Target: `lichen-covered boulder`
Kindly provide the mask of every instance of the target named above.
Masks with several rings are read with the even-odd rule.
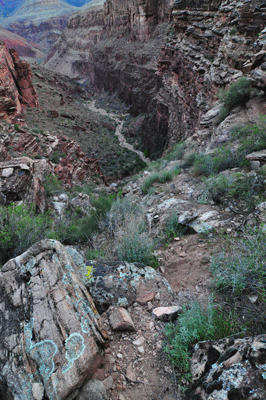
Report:
[[[153,294],[152,299],[157,293],[166,304],[173,302],[173,292],[167,280],[157,271],[152,268],[141,263],[136,263],[120,262],[108,263],[93,261],[88,261],[86,266],[92,270],[91,279],[84,282],[92,295],[99,312],[104,312],[110,306],[126,307],[132,305],[134,302]],[[82,266],[79,270],[81,272]]]
[[[186,394],[186,399],[209,400],[234,400],[243,399],[250,400],[257,399],[264,400],[266,397],[266,334],[255,337],[249,337],[242,339],[237,339],[229,338],[220,340],[216,342],[201,342],[196,345],[191,361],[192,383],[191,387]]]
[[[104,344],[107,337],[101,326],[101,319],[87,290],[74,271],[76,267],[73,257],[61,243],[53,240],[44,240],[35,244],[25,253],[7,262],[0,272],[0,383],[0,398],[6,399],[29,400],[42,398],[42,389],[45,397],[51,400],[71,399],[78,394],[78,390],[91,376],[101,361],[101,350],[99,345]]]

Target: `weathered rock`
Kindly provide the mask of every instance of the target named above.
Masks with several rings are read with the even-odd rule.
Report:
[[[0,191],[5,197],[7,204],[18,200],[22,200],[29,204],[35,204],[38,209],[43,213],[47,208],[46,194],[42,184],[46,176],[52,172],[52,168],[49,162],[45,160],[33,160],[27,157],[21,157],[9,161],[1,162],[0,165],[0,180],[1,186]]]
[[[132,364],[129,364],[126,370],[126,378],[131,382],[135,382],[136,380],[136,374],[134,368]]]
[[[89,196],[83,193],[80,193],[79,195],[71,200],[71,205],[74,209],[75,210],[79,209],[80,210],[85,214],[89,214],[90,212],[93,208],[90,202]]]
[[[146,267],[142,264],[136,263],[132,264],[124,262],[119,262],[111,264],[89,261],[86,266],[93,268],[92,276],[90,280],[85,283],[93,297],[98,310],[101,312],[105,311],[110,305],[117,306],[129,306],[133,304],[137,298],[140,298],[148,292],[160,292],[163,299],[168,302],[173,301],[173,294],[170,286],[166,279],[161,276],[159,272],[150,267]],[[84,270],[83,277],[86,275]]]
[[[0,107],[0,119],[6,119],[11,120],[13,116],[20,114],[24,110],[26,106],[33,107],[39,107],[36,92],[32,84],[31,79],[32,73],[29,64],[25,61],[21,61],[14,49],[7,50],[3,42],[0,42],[0,71],[1,85],[0,90],[1,94]]]
[[[101,320],[96,310],[92,300],[84,285],[80,282],[74,271],[76,267],[74,260],[66,248],[56,241],[52,240],[44,240],[32,246],[27,252],[7,262],[3,267],[0,273],[0,288],[1,296],[0,305],[2,322],[1,320],[0,395],[4,398],[15,398],[19,400],[39,398],[43,384],[47,399],[65,399],[73,393],[91,376],[101,361],[101,353],[98,343],[105,343],[106,335],[101,326]]]
[[[182,312],[182,307],[178,306],[169,306],[165,307],[158,307],[152,310],[153,313],[158,319],[171,320],[177,317],[178,314]]]
[[[108,400],[108,398],[105,386],[103,382],[95,379],[88,382],[88,383],[84,385],[76,399],[77,400]]]
[[[114,331],[121,330],[125,330],[134,331],[135,327],[130,315],[128,311],[125,309],[121,307],[122,308],[117,308],[110,311],[109,318],[110,324],[112,328]]]
[[[193,377],[193,384],[186,394],[186,399],[196,398],[200,400],[231,399],[245,399],[249,400],[256,399],[264,399],[266,395],[266,387],[265,383],[266,369],[265,361],[266,357],[266,335],[261,335],[254,338],[234,339],[233,338],[221,340],[216,342],[200,342],[195,347],[191,362],[191,370]]]

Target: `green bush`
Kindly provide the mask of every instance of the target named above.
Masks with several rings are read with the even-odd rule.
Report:
[[[2,265],[11,258],[15,257],[23,253],[32,245],[36,242],[52,235],[52,220],[49,214],[35,214],[35,206],[28,207],[24,205],[18,205],[12,204],[9,206],[1,206],[0,209],[0,264]]]
[[[213,276],[213,283],[216,289],[228,292],[230,291],[237,295],[241,294],[246,291],[249,293],[263,293],[265,298],[266,276],[266,262],[265,258],[266,250],[266,235],[261,230],[253,228],[254,229],[244,230],[241,238],[237,240],[231,239],[226,251],[221,252],[212,259],[211,268],[211,272]]]
[[[166,160],[171,161],[178,160],[182,160],[186,149],[186,144],[183,142],[179,143],[176,143],[169,152],[166,153],[165,158]]]
[[[65,157],[66,155],[66,154],[59,151],[56,151],[52,153],[49,156],[49,160],[54,163],[57,164],[60,162],[60,159]]]
[[[186,226],[183,225],[178,222],[179,218],[179,214],[175,211],[173,211],[165,221],[164,226],[164,236],[167,243],[173,240],[174,238],[178,236],[179,237],[194,231],[190,227]]]
[[[172,170],[168,171],[162,171],[149,176],[143,182],[141,186],[141,190],[143,194],[147,194],[149,189],[150,189],[155,182],[161,183],[165,183],[170,181],[172,180],[174,175],[176,175],[180,173],[180,168],[179,166],[175,166]]]
[[[210,178],[205,181],[206,187],[211,199],[217,203],[222,203],[227,205],[231,202],[237,201],[237,208],[250,212],[254,210],[256,206],[263,198],[265,187],[264,183],[265,177],[262,171],[252,175],[247,175],[243,173],[233,172],[235,173],[223,174]]]
[[[105,196],[98,199],[91,199],[91,204],[94,208],[89,215],[84,215],[78,211],[66,213],[63,217],[58,217],[55,224],[55,238],[63,243],[70,244],[92,242],[93,236],[101,230],[101,222],[106,216],[111,207],[113,200],[114,200],[112,196]]]
[[[220,123],[228,115],[233,108],[239,105],[244,105],[250,99],[251,93],[251,85],[249,81],[245,77],[241,77],[238,81],[230,85],[227,90],[221,90],[219,94],[219,98],[223,103],[223,107],[220,114],[220,119],[219,117]]]
[[[63,185],[62,181],[60,181],[56,175],[52,175],[52,174],[47,176],[44,184],[44,188],[48,196],[56,195],[56,194],[60,193],[63,189]]]
[[[141,262],[145,264],[149,264],[151,260],[152,256],[153,247],[153,243],[146,231],[143,231],[143,227],[142,224],[135,223],[134,221],[130,221],[132,222],[127,224],[127,229],[123,233],[118,239],[117,253],[119,260],[131,262]]]
[[[188,379],[191,377],[190,372],[190,360],[192,347],[197,341],[210,340],[226,337],[237,332],[237,324],[233,315],[229,315],[224,311],[215,306],[214,301],[209,301],[207,307],[196,302],[192,303],[189,307],[185,307],[182,314],[178,319],[177,323],[171,323],[166,326],[164,332],[165,339],[163,348],[165,352],[170,359],[173,365],[179,369],[186,377]]]

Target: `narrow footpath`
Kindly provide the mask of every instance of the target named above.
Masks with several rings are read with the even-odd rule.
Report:
[[[110,113],[105,110],[101,108],[98,108],[95,106],[96,100],[93,100],[92,102],[88,104],[88,107],[90,111],[97,113],[99,113],[112,119],[117,123],[115,134],[118,138],[120,146],[126,148],[131,151],[137,154],[138,154],[142,161],[143,161],[148,164],[150,163],[150,160],[144,156],[143,152],[139,150],[136,150],[132,145],[127,142],[122,132],[124,121],[120,118],[125,116],[125,114],[117,115],[119,114],[114,113]]]

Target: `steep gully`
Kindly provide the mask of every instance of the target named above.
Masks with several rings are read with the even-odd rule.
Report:
[[[126,148],[131,151],[132,151],[137,154],[138,154],[142,161],[148,164],[150,162],[149,158],[145,157],[142,151],[138,150],[135,149],[132,145],[127,142],[122,132],[123,127],[124,123],[120,118],[125,116],[126,115],[121,114],[120,117],[117,114],[108,112],[104,109],[98,108],[95,106],[96,100],[95,100],[88,104],[88,108],[92,111],[96,113],[99,113],[112,119],[116,122],[117,126],[116,127],[115,134],[118,138],[120,146]]]

